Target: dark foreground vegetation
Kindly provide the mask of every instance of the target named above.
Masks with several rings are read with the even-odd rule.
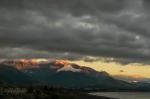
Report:
[[[0,91],[0,99],[113,99],[111,98],[104,97],[94,96],[87,94],[87,92],[82,92],[79,90],[68,89],[62,88],[49,88],[45,87],[41,88],[34,88],[30,87],[26,88],[8,87],[4,87],[6,88],[1,88]]]

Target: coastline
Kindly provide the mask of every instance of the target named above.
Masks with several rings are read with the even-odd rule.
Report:
[[[102,96],[98,96],[90,94],[86,94],[86,96],[84,93],[83,97],[81,94],[78,98],[75,99],[116,99],[118,98],[114,98]]]
[[[44,94],[40,95],[42,94],[37,95],[39,94],[35,94],[29,93],[31,94],[17,95],[0,95],[0,99],[21,99],[19,98],[24,99],[115,99],[117,98],[113,98],[101,96],[91,95],[84,93],[78,93],[80,94],[74,93],[65,94],[63,93],[57,93],[55,92],[48,95]]]
[[[88,95],[93,97],[94,98],[89,98],[90,99],[117,99],[119,98],[114,98],[102,96],[98,96],[94,94],[90,93],[88,93]],[[87,99],[88,99],[88,98],[87,98]]]

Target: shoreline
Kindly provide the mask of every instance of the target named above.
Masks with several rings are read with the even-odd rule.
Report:
[[[84,92],[80,90],[70,90],[59,88],[60,89],[53,88],[49,88],[45,87],[41,88],[31,88],[33,87],[25,88],[21,88],[17,87],[15,88],[11,87],[3,88],[0,87],[0,99],[17,99],[21,98],[22,99],[117,99],[115,98],[108,97],[102,96],[98,96],[91,93],[91,94],[88,92]],[[41,97],[39,98],[36,97]]]
[[[116,99],[118,98],[113,98],[105,96],[100,96],[94,95],[87,93],[83,93],[81,92],[75,93],[74,92],[72,93],[76,95],[77,96],[72,99]]]
[[[93,99],[119,99],[117,98],[113,98],[105,96],[101,96],[95,95],[91,93],[88,93],[89,96],[92,96],[96,98],[90,98]]]
[[[53,92],[55,93],[52,93],[49,95],[44,94],[46,95],[43,94],[43,95],[38,94],[40,95],[36,94],[34,94],[30,93],[32,94],[17,95],[0,95],[0,99],[20,99],[18,98],[25,99],[116,99],[118,98],[113,98],[109,97],[101,96],[92,95],[87,93],[68,93],[70,94],[59,93]]]
[[[19,98],[24,99],[117,99],[115,98],[108,97],[102,96],[98,96],[90,94],[86,92],[78,91],[71,90],[59,89],[55,89],[39,88],[4,88],[6,89],[1,89],[0,99],[21,99]]]

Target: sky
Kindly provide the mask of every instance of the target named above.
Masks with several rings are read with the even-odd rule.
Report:
[[[149,74],[150,66],[150,27],[150,1],[148,0],[37,0],[0,0],[0,59],[33,58],[54,58],[67,59],[78,63],[79,64],[87,65],[98,70],[105,70],[114,75],[126,75],[142,77],[146,77],[150,78],[150,72]]]

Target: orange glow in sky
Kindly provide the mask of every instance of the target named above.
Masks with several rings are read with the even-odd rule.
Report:
[[[83,66],[87,66],[97,70],[100,71],[105,71],[111,74],[112,75],[122,75],[129,76],[129,75],[135,78],[141,77],[150,78],[150,66],[146,65],[141,65],[141,66],[138,64],[131,64],[125,65],[119,64],[115,62],[104,62],[100,61],[94,62],[87,62],[80,60],[82,61],[73,61],[73,62]]]

